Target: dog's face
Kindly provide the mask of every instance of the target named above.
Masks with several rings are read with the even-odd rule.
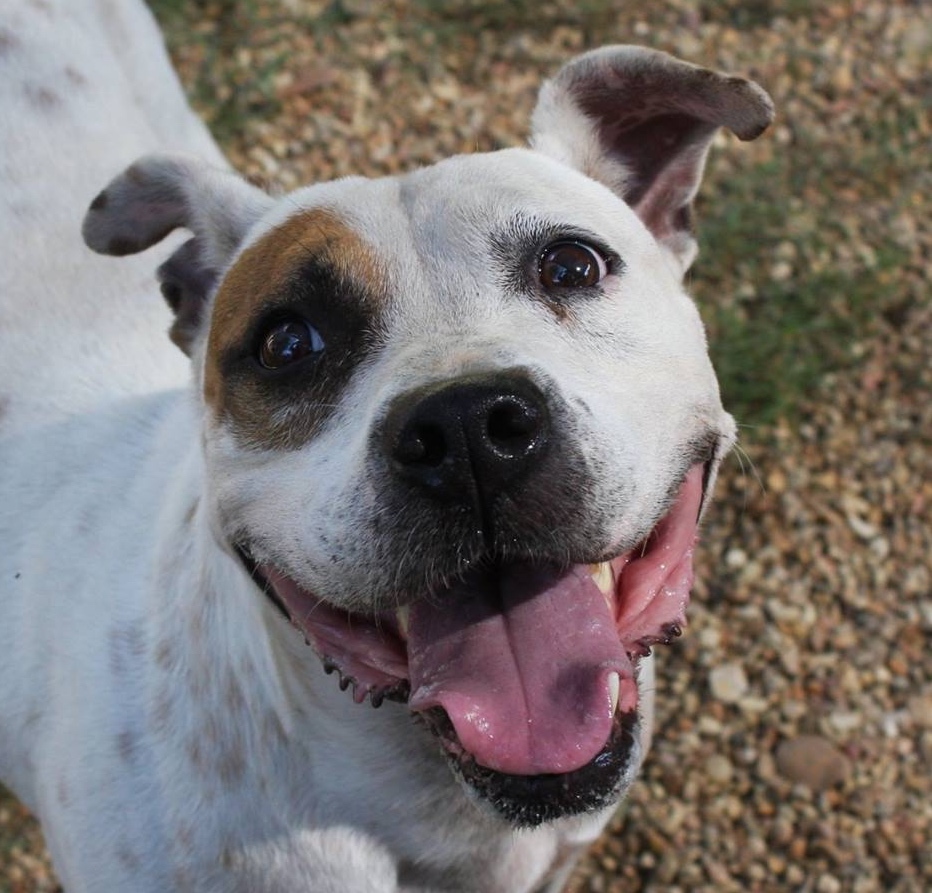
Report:
[[[766,126],[771,108],[760,88],[644,51],[613,47],[576,60],[545,88],[536,116],[535,151],[517,150],[455,158],[397,179],[341,181],[309,187],[276,202],[225,174],[206,172],[180,159],[147,159],[105,190],[88,216],[89,244],[112,253],[139,250],[179,224],[196,234],[162,269],[163,289],[179,314],[174,335],[195,357],[204,401],[204,437],[209,493],[219,535],[308,642],[361,701],[402,700],[437,738],[462,781],[517,825],[600,808],[618,797],[640,764],[638,664],[653,644],[679,634],[688,598],[697,521],[720,459],[733,440],[733,423],[721,406],[700,320],[679,282],[695,251],[685,225],[709,140],[720,123],[749,138]],[[181,209],[165,212],[172,189]]]

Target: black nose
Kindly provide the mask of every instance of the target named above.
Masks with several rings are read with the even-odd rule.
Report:
[[[458,380],[400,397],[389,410],[385,431],[387,451],[399,476],[419,486],[436,498],[451,501],[473,501],[477,496],[485,505],[525,476],[546,449],[550,428],[546,397],[524,374],[498,374]]]

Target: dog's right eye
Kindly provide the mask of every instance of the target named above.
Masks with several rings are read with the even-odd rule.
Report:
[[[538,267],[538,274],[541,284],[549,290],[587,288],[598,284],[609,272],[607,261],[597,249],[587,243],[577,240],[565,240],[548,245],[540,255]]]
[[[297,362],[312,354],[321,352],[324,348],[324,342],[319,332],[305,320],[296,318],[279,321],[268,328],[262,336],[259,348],[259,360],[262,366],[271,370],[276,370]]]

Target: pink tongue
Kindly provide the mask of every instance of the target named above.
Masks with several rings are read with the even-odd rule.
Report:
[[[526,775],[566,773],[588,764],[609,741],[613,717],[607,676],[614,671],[621,677],[620,710],[632,710],[638,703],[633,671],[604,598],[583,566],[564,573],[523,565],[512,565],[494,571],[477,571],[432,600],[424,600],[411,608],[408,632],[409,671],[412,691],[409,705],[415,712],[442,706],[451,721],[462,746],[482,766],[505,773]]]

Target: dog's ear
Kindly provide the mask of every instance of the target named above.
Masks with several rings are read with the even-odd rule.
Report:
[[[188,355],[200,329],[204,311],[219,278],[248,231],[274,202],[265,192],[249,184],[235,174],[189,157],[177,155],[154,155],[141,158],[113,180],[92,202],[83,222],[83,234],[86,244],[97,253],[119,256],[141,252],[160,241],[177,228],[187,228],[194,236],[182,245],[156,270],[162,292],[176,316],[169,336]]]
[[[543,86],[532,121],[532,147],[569,165],[610,187],[633,208],[661,245],[669,251],[684,274],[695,257],[696,244],[691,234],[691,203],[700,182],[708,148],[717,129],[724,125],[742,140],[753,140],[765,130],[773,118],[773,105],[767,93],[755,83],[691,65],[659,51],[630,46],[609,46],[583,55],[570,62]]]

